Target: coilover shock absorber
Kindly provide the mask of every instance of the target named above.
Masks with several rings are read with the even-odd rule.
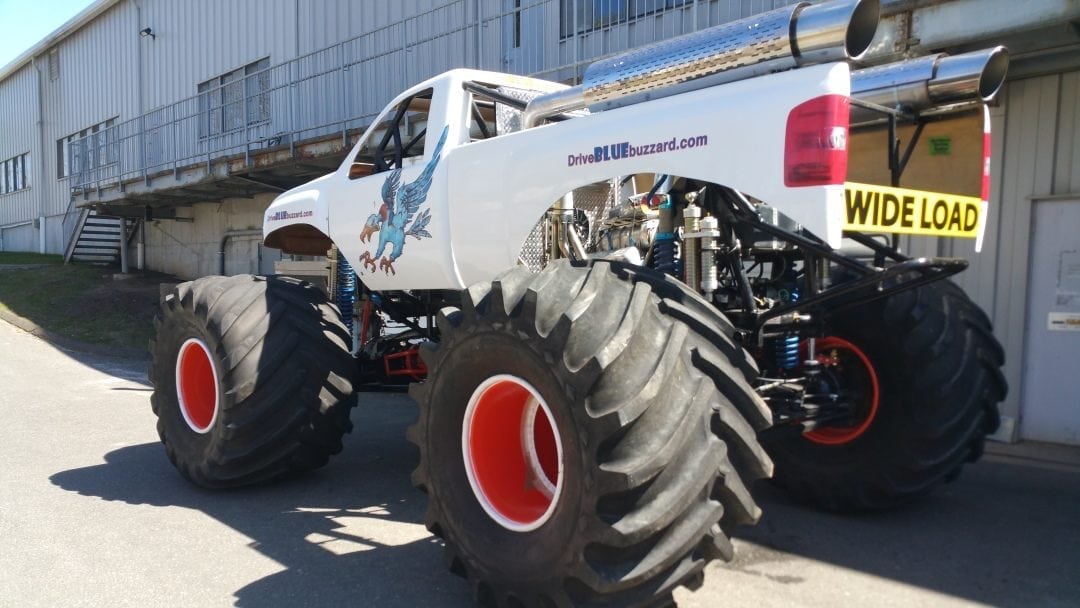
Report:
[[[792,370],[799,366],[800,362],[799,344],[800,340],[797,333],[787,333],[782,335],[773,337],[766,340],[766,347],[773,362],[778,370]],[[799,301],[799,293],[796,289],[791,291],[786,298],[782,298],[788,303],[793,303]]]
[[[799,366],[799,338],[797,334],[790,333],[767,339],[766,344],[771,360],[778,370],[790,370]]]
[[[333,299],[338,306],[343,320],[349,328],[350,335],[355,335],[355,330],[353,320],[354,305],[356,300],[356,276],[354,270],[343,254],[338,253],[336,268],[336,279]]]
[[[677,235],[675,231],[675,210],[671,195],[663,194],[663,199],[658,207],[659,213],[659,222],[656,234],[654,238],[652,262],[653,268],[666,274],[677,277],[681,275],[681,266],[677,254]]]

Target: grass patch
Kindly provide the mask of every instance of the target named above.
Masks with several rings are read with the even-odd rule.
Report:
[[[56,334],[87,343],[138,348],[145,348],[153,330],[153,318],[157,308],[158,284],[170,277],[153,273],[138,274],[122,281],[113,280],[113,274],[118,270],[111,267],[57,264],[33,268],[0,270],[0,307],[27,319]],[[0,264],[17,262],[8,262],[0,256]]]
[[[63,261],[63,256],[56,254],[43,254],[24,252],[0,252],[0,265],[11,264],[61,264]]]

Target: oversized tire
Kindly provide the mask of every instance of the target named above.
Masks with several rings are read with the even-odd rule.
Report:
[[[776,481],[796,497],[829,510],[845,511],[889,509],[912,501],[958,475],[963,464],[977,459],[982,453],[985,435],[995,431],[999,423],[997,404],[1006,395],[1006,384],[1000,369],[1004,362],[1003,349],[993,336],[989,318],[954,283],[940,281],[859,307],[830,323],[827,337],[818,341],[818,352],[826,371],[858,403],[855,419],[840,428],[826,428],[803,434],[793,429],[773,429],[763,435],[763,442],[776,463]]]
[[[351,430],[350,409],[354,402],[352,385],[355,365],[348,350],[349,335],[336,310],[316,286],[290,278],[242,276],[208,277],[178,285],[161,299],[161,311],[155,322],[157,333],[149,344],[153,360],[148,377],[155,388],[150,402],[158,418],[157,429],[169,458],[184,477],[199,485],[211,488],[241,486],[319,467],[342,448],[341,437]]]
[[[732,338],[733,328],[721,315],[679,283],[644,269],[598,260],[589,265],[553,264],[536,276],[519,267],[469,289],[462,295],[462,309],[444,308],[438,319],[442,342],[423,351],[430,377],[411,391],[419,406],[419,420],[408,433],[422,454],[413,482],[428,494],[427,528],[445,540],[449,568],[469,580],[479,604],[488,606],[662,605],[677,585],[698,583],[708,559],[731,556],[730,532],[736,524],[755,522],[760,514],[746,484],[771,473],[771,461],[757,443],[756,432],[770,423],[769,412],[751,387],[757,367]]]

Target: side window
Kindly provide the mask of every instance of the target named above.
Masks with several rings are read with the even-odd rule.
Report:
[[[427,130],[428,115],[432,99],[433,89],[427,89],[403,101],[392,111],[385,116],[383,121],[372,131],[367,139],[361,146],[352,162],[349,175],[350,179],[355,179],[369,175],[402,167],[409,158],[423,157]]]

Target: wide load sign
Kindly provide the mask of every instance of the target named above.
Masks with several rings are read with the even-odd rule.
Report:
[[[985,220],[986,204],[978,197],[849,182],[845,184],[844,230],[935,236],[978,238]]]

